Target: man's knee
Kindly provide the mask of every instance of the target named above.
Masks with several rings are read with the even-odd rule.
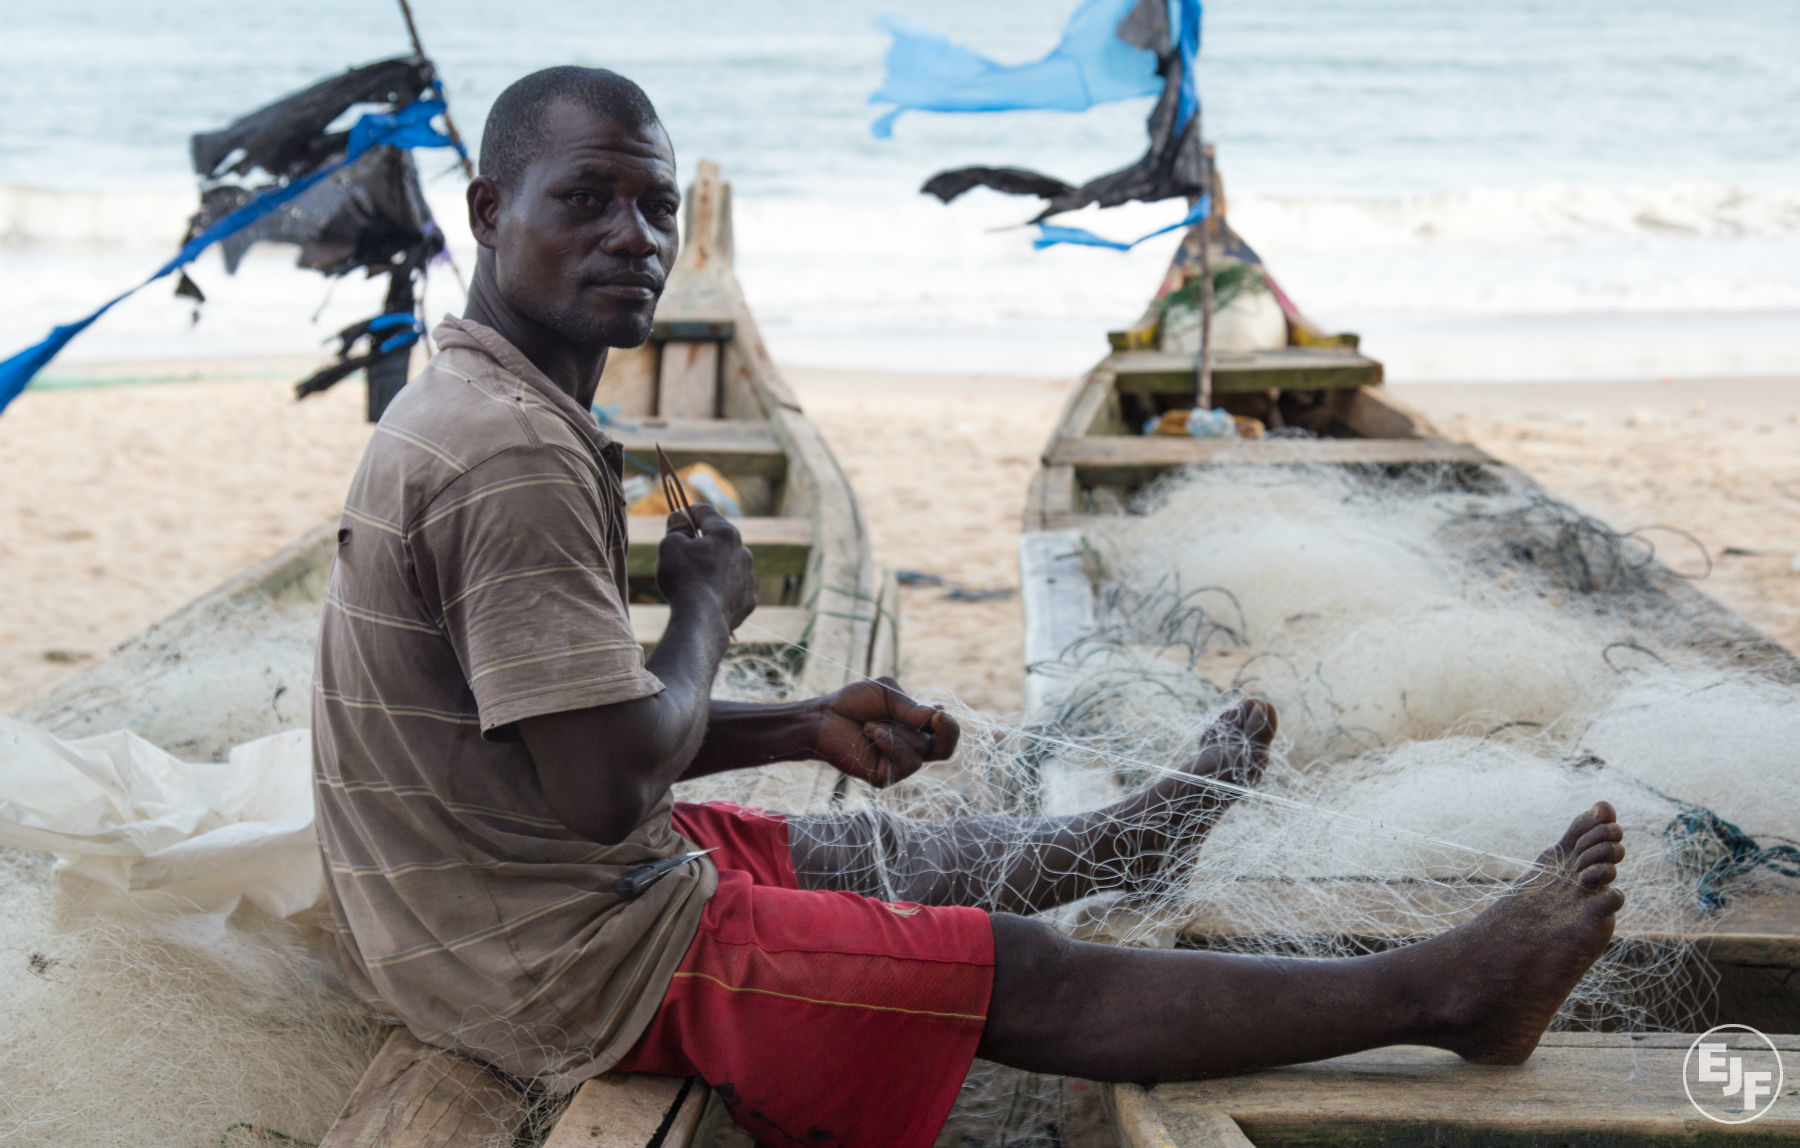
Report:
[[[1021,1053],[1054,1038],[1077,1022],[1085,1001],[1080,968],[1080,945],[1037,920],[1003,913],[990,915],[995,941],[994,982],[980,1056],[1018,1065]]]

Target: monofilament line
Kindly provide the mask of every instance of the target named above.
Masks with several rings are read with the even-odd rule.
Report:
[[[1545,872],[1560,878],[1561,874],[1538,863],[1475,847],[1445,840],[1413,830],[1390,826],[1378,821],[1342,811],[1336,811],[1216,778],[1190,774],[1166,766],[1061,738],[1021,726],[1019,732],[1048,746],[1091,755],[1118,767],[1134,768],[1158,776],[1179,776],[1243,798],[1255,798],[1278,808],[1320,816],[1340,823],[1519,867],[1527,873]],[[856,681],[869,682],[900,696],[906,695],[862,673],[853,667],[823,655],[772,630],[747,620],[741,626],[765,635],[778,643],[847,673]]]

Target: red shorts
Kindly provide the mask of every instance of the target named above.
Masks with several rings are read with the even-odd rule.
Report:
[[[648,1029],[616,1070],[699,1076],[717,1092],[735,1120],[766,1146],[818,1148],[928,1148],[936,1138],[966,1075],[983,1029],[992,984],[993,934],[987,914],[979,909],[889,903],[848,893],[800,890],[790,856],[787,823],[778,815],[722,804],[675,806],[674,823],[680,834],[712,853],[721,877],[692,944]]]

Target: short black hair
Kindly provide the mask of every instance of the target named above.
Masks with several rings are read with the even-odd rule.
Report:
[[[530,73],[507,87],[493,103],[484,126],[479,159],[480,174],[509,189],[515,186],[543,142],[542,124],[546,108],[563,99],[637,130],[661,123],[648,96],[635,82],[604,68],[557,66]]]

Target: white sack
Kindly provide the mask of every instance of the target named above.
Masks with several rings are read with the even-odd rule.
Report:
[[[0,846],[55,853],[60,869],[128,893],[159,893],[182,899],[205,912],[228,912],[244,900],[274,917],[287,918],[324,904],[324,877],[314,825],[309,730],[291,730],[235,747],[223,763],[184,763],[127,730],[68,742],[16,719],[0,716]]]

